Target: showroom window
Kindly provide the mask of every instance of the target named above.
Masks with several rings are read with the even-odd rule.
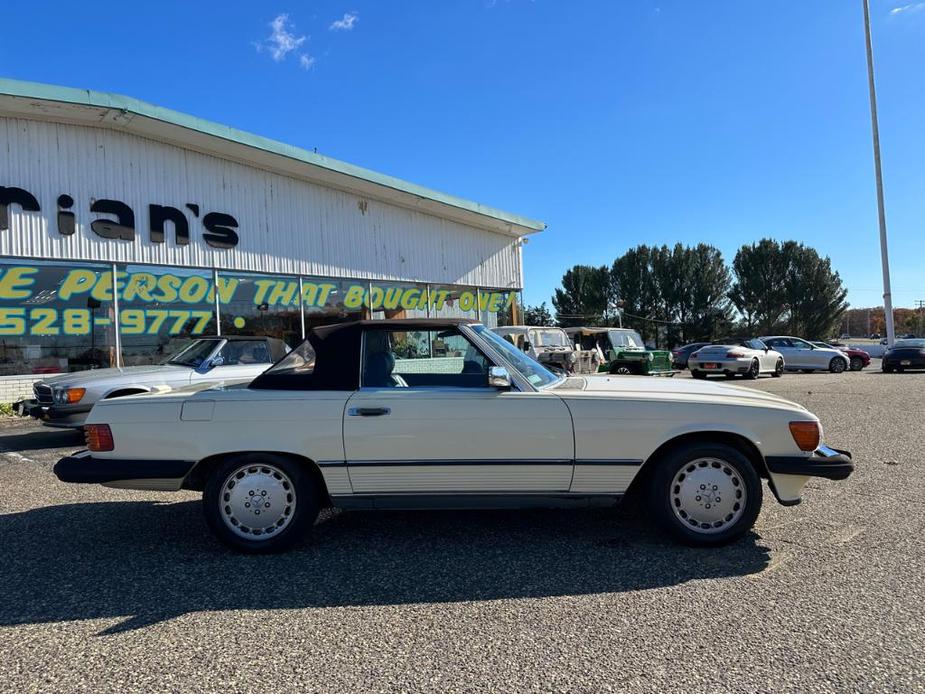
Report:
[[[424,284],[408,283],[380,282],[372,281],[368,291],[368,303],[373,318],[395,319],[416,318],[428,318],[428,286]]]
[[[74,263],[62,264],[25,260],[0,261],[0,375],[56,373],[106,367],[115,364],[115,328],[112,297],[112,276],[110,266]]]
[[[512,325],[516,324],[514,317],[515,306],[518,298],[518,292],[509,290],[497,289],[483,289],[479,289],[479,309],[481,320],[487,327],[496,327]]]
[[[369,311],[365,304],[368,283],[361,280],[342,280],[314,277],[302,277],[302,292],[305,317],[306,331],[318,326],[361,319],[369,317]]]
[[[191,339],[199,336],[216,334],[215,306],[212,271],[137,265],[117,266],[117,276],[119,303],[119,331],[123,366],[158,364],[187,345]]]
[[[478,319],[478,290],[474,287],[465,287],[449,285],[430,285],[430,313],[431,317],[448,318],[461,318]]]
[[[218,277],[219,310],[222,335],[256,335],[272,337],[282,340],[292,348],[302,341],[302,323],[299,294],[299,277],[226,272],[220,270]]]

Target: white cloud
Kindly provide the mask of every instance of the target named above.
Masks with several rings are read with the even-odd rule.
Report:
[[[299,64],[303,69],[308,70],[312,68],[316,62],[314,57],[304,53],[299,56]]]
[[[334,31],[348,31],[353,29],[358,19],[358,12],[346,12],[342,19],[334,21],[329,27],[329,30]]]
[[[263,42],[255,45],[258,51],[267,50],[274,61],[281,62],[292,52],[297,50],[307,39],[305,35],[299,36],[294,33],[294,27],[289,21],[288,14],[282,13],[270,22],[271,32],[270,36]]]
[[[896,7],[890,10],[890,15],[893,16],[899,15],[904,13],[911,14],[925,9],[925,2],[916,2]]]

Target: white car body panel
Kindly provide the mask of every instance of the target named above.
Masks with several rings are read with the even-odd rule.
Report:
[[[757,359],[759,363],[759,373],[773,373],[780,358],[784,358],[786,367],[786,358],[779,352],[774,350],[754,349],[740,345],[708,345],[695,351],[688,359],[688,368],[692,370],[699,370],[709,374],[712,373],[721,374],[726,372],[743,373],[747,371],[753,360]],[[704,364],[715,363],[721,366],[717,369],[705,369]],[[736,358],[725,356],[732,351],[744,355]]]
[[[804,339],[789,336],[770,336],[760,338],[784,356],[786,370],[829,370],[832,358],[839,358],[845,362],[846,368],[850,367],[850,360],[844,353],[837,349],[816,347]]]
[[[294,454],[318,464],[335,505],[339,499],[378,493],[521,493],[622,494],[659,447],[681,434],[722,431],[747,438],[763,455],[810,457],[798,449],[787,428],[790,420],[819,421],[805,408],[764,392],[699,381],[673,381],[636,377],[587,377],[572,379],[579,387],[530,392],[481,390],[461,396],[455,389],[426,392],[401,389],[388,391],[278,391],[241,388],[153,394],[98,402],[87,422],[109,424],[116,442],[115,451],[94,453],[94,459],[166,459],[192,461],[244,451],[261,451]],[[769,475],[781,501],[797,501],[807,478],[790,475]],[[391,407],[390,417],[351,417],[345,413],[350,406]],[[143,481],[135,488],[177,490],[183,480]],[[111,486],[133,487],[131,480],[121,480]],[[397,464],[418,462],[449,462],[445,465]]]

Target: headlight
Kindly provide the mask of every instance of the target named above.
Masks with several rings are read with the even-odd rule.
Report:
[[[569,363],[574,363],[576,362],[578,358],[576,354],[574,352],[570,352],[567,358]]]
[[[646,355],[646,359],[651,362],[654,358],[653,354],[651,352],[647,352]]]
[[[54,392],[54,399],[57,404],[67,405],[68,404],[76,404],[82,399],[86,392],[86,388],[57,388]]]

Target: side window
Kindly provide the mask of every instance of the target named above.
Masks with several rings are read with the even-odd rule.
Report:
[[[795,349],[802,350],[809,350],[813,349],[812,345],[805,341],[798,339],[793,339],[789,341]]]
[[[220,355],[223,359],[223,366],[230,366],[260,364],[268,364],[272,362],[270,353],[265,341],[249,340],[230,340],[222,349]]]
[[[438,388],[455,387],[485,388],[490,362],[457,330],[431,331],[367,330],[364,335],[363,368],[362,386],[375,388],[430,387]]]
[[[773,349],[785,348],[789,346],[788,341],[781,339],[771,339],[764,342]]]

